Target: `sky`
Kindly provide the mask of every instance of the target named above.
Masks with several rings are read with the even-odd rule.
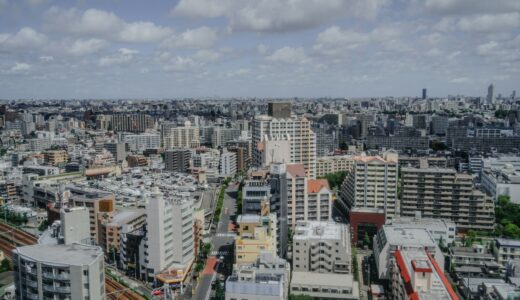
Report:
[[[494,83],[496,92],[507,96],[520,87],[520,0],[182,0],[178,1],[148,0],[0,0],[0,99],[111,99],[134,98],[157,99],[213,97],[251,97],[274,98],[297,97],[348,97],[419,96],[422,88],[427,88],[429,96],[441,97],[460,94],[474,96],[484,96],[490,83]]]

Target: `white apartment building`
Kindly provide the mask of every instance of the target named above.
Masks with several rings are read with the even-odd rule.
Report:
[[[359,285],[357,281],[354,281],[353,275],[349,274],[319,273],[295,271],[292,274],[290,290],[291,290],[291,295],[303,295],[312,297],[314,299],[322,299],[355,300],[359,300]]]
[[[298,223],[295,229],[293,239],[293,271],[298,271],[322,273],[330,273],[351,274],[351,240],[348,226],[343,223],[312,221]]]
[[[327,174],[339,172],[344,171],[350,171],[354,165],[355,157],[351,155],[342,155],[340,156],[326,156],[317,158],[316,163],[316,177],[321,177]]]
[[[43,244],[20,247],[13,250],[13,261],[15,269],[14,277],[16,292],[16,299],[106,299],[105,289],[104,262],[104,255],[101,247],[84,245],[74,243],[69,245]]]
[[[180,269],[187,270],[191,265],[194,259],[193,214],[193,205],[192,200],[181,196],[165,195],[155,186],[151,192],[151,196],[146,206],[146,218],[147,234],[140,248],[141,265],[144,267],[141,270],[141,278],[152,281],[156,274],[172,269]]]
[[[263,115],[255,117],[253,124],[252,136],[253,152],[253,161],[256,166],[260,166],[262,162],[262,154],[264,150],[263,142],[266,140],[289,140],[291,144],[291,163],[300,163],[304,165],[306,173],[309,177],[314,178],[316,173],[316,137],[314,133],[311,129],[310,121],[303,117],[274,118],[270,116]]]
[[[516,260],[520,260],[520,241],[511,239],[500,238],[496,238],[494,244],[493,251],[497,262],[503,266],[509,261]]]
[[[183,127],[163,127],[162,132],[164,146],[166,149],[177,148],[194,148],[200,146],[200,136],[198,127],[192,127],[190,122],[188,120]]]
[[[233,176],[237,171],[237,165],[236,161],[237,161],[236,153],[232,152],[223,152],[220,156],[219,170],[219,174],[224,177]]]
[[[513,165],[505,165],[504,167],[486,168],[481,171],[481,184],[484,190],[497,202],[499,196],[504,195],[510,197],[511,202],[518,204],[520,204],[520,168],[516,169]]]
[[[382,157],[378,156],[359,156],[354,159],[354,166],[345,179],[342,185],[339,203],[346,212],[353,208],[375,208],[384,210],[387,219],[392,219],[399,214],[398,209],[397,189],[398,175],[398,156],[396,152],[388,151]]]
[[[456,224],[450,220],[444,219],[437,219],[416,217],[412,218],[406,217],[400,217],[392,220],[390,224],[388,224],[398,228],[422,228],[428,230],[438,244],[442,241],[445,247],[446,246],[453,243],[455,241],[456,229]]]
[[[160,137],[158,134],[146,133],[141,134],[122,134],[121,136],[123,141],[128,144],[130,150],[132,151],[141,152],[147,149],[156,149],[160,148],[161,144]]]

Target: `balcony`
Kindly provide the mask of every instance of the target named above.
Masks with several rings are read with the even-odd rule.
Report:
[[[35,281],[29,279],[25,279],[25,284],[30,287],[35,288],[37,289],[38,287],[38,283]]]
[[[48,272],[44,272],[43,275],[44,278],[52,279],[63,280],[70,280],[70,274],[68,273],[60,273],[56,274]]]
[[[54,293],[70,293],[71,291],[70,286],[58,286],[44,285],[43,287],[44,291],[46,291]]]
[[[31,299],[38,300],[39,298],[38,294],[29,293],[29,291],[26,295],[27,300],[28,299]]]

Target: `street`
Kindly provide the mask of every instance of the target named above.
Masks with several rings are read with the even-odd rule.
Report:
[[[220,261],[214,265],[216,269],[212,272],[206,269],[202,273],[193,298],[199,300],[207,300],[210,298],[211,290],[211,284],[218,274],[228,276],[232,271],[234,244],[234,233],[230,229],[232,222],[232,218],[235,217],[236,211],[236,201],[238,185],[230,183],[225,193],[222,210],[219,222],[215,233],[211,233],[212,235],[210,241],[212,245],[212,251],[210,256],[208,259],[208,266],[213,267],[209,262],[216,261]]]

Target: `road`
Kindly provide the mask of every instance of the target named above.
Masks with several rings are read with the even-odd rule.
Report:
[[[233,245],[234,239],[234,233],[230,231],[232,220],[236,214],[236,200],[238,185],[230,183],[226,191],[223,203],[220,219],[215,233],[213,233],[210,241],[213,247],[211,255],[208,259],[208,264],[209,266],[211,261],[218,260],[224,263],[217,263],[215,266],[216,270],[212,272],[209,270],[205,270],[202,274],[196,289],[193,299],[200,300],[207,300],[210,298],[212,281],[220,274],[226,276],[230,274],[232,270],[233,258],[233,253],[234,249]],[[223,257],[223,261],[219,259]]]

